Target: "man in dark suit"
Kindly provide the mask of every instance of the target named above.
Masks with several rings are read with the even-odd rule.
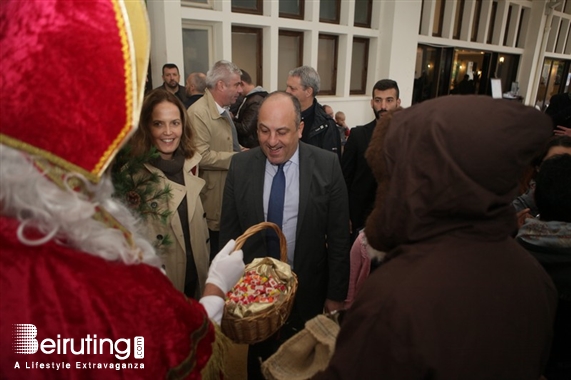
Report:
[[[364,227],[366,220],[374,205],[377,183],[365,158],[365,154],[372,136],[374,129],[378,122],[386,112],[396,109],[400,106],[399,89],[395,81],[388,79],[378,80],[373,89],[371,105],[375,115],[375,119],[366,125],[353,128],[345,145],[341,161],[342,169],[348,191],[351,226],[351,243],[357,237],[359,230]]]
[[[295,97],[284,92],[274,92],[265,99],[260,107],[258,119],[258,137],[261,146],[236,155],[232,158],[226,182],[223,200],[220,235],[222,244],[242,234],[248,227],[267,220],[274,177],[279,175],[278,171],[283,171],[285,178],[285,189],[282,230],[287,240],[289,263],[298,277],[299,286],[290,318],[276,335],[263,342],[250,346],[248,362],[249,379],[261,378],[259,358],[265,359],[278,349],[280,344],[301,329],[307,320],[323,312],[341,309],[347,293],[349,274],[349,242],[347,231],[349,216],[347,192],[337,156],[333,153],[299,141],[304,125],[301,120],[300,103]],[[243,249],[245,262],[249,264],[254,258],[268,256],[267,234],[261,233],[248,239]]]

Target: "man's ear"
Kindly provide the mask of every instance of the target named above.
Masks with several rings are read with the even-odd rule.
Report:
[[[401,99],[399,99],[401,98],[397,99],[397,107],[400,107],[401,103]]]
[[[301,121],[298,129],[298,133],[300,140],[302,136],[302,132],[304,127],[304,123],[305,122]]]
[[[312,87],[311,86],[307,86],[305,90],[307,92],[308,96],[313,97],[315,97],[314,91]]]

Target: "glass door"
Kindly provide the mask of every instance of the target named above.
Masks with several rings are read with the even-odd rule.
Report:
[[[417,57],[412,102],[413,104],[421,102],[425,100],[448,94],[449,78],[448,73],[451,65],[453,49],[445,47],[438,47],[423,45],[418,45],[417,50]]]
[[[571,61],[556,60],[547,58],[544,61],[537,93],[535,105],[543,111],[548,107],[550,99],[554,95],[561,93],[569,92],[569,84],[571,80]]]

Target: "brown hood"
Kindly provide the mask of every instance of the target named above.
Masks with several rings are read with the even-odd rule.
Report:
[[[388,251],[401,244],[419,242],[445,234],[451,234],[489,240],[503,239],[516,230],[515,212],[511,204],[516,192],[519,177],[533,156],[551,135],[551,119],[537,110],[513,101],[498,100],[485,96],[447,96],[424,102],[394,114],[385,131],[379,128],[375,132],[367,157],[380,186],[375,207],[367,222],[366,232],[369,242],[375,249]],[[375,170],[375,166],[385,166],[380,170]],[[380,175],[386,171],[381,182]],[[382,181],[388,181],[384,187]]]

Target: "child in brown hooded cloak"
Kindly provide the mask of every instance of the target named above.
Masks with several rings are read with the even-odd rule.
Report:
[[[388,125],[376,129],[367,157],[380,186],[375,208],[367,222],[365,232],[372,248],[387,252],[387,259],[366,281],[342,324],[334,355],[327,370],[317,377],[325,379],[539,379],[549,353],[556,302],[556,291],[549,277],[534,259],[510,237],[516,228],[516,217],[511,201],[516,194],[518,179],[524,167],[551,134],[551,119],[532,108],[517,103],[480,96],[449,96],[427,101],[394,114]]]

